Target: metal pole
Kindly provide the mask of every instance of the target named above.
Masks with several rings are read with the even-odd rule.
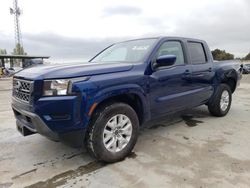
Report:
[[[21,49],[23,48],[21,33],[19,19],[19,17],[21,14],[20,8],[18,6],[18,2],[19,1],[15,0],[13,2],[13,10],[11,7],[10,12],[10,13],[14,15],[14,19],[15,35],[15,45],[17,46],[15,46],[17,50],[17,55],[22,55],[22,53],[23,53]]]
[[[5,67],[4,57],[3,59],[2,57],[1,62],[1,67]]]

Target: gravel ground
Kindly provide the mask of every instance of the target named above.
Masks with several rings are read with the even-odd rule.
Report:
[[[250,75],[244,75],[243,79],[240,86],[234,94],[232,107],[228,115],[222,118],[218,118],[210,116],[205,106],[190,110],[179,115],[169,116],[156,123],[150,128],[145,128],[141,130],[139,139],[133,152],[130,156],[123,161],[113,164],[106,164],[97,162],[86,153],[85,149],[75,149],[58,142],[53,142],[37,134],[26,137],[21,136],[16,130],[15,125],[15,120],[10,106],[11,100],[11,93],[10,89],[11,85],[10,79],[0,79],[0,188],[7,187],[99,187],[169,187],[224,187],[228,188],[233,187],[250,187],[250,151],[249,147],[250,139]]]

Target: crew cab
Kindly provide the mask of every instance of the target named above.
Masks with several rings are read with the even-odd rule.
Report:
[[[86,63],[51,65],[44,65],[28,68],[16,74],[13,79],[13,87],[12,106],[16,120],[17,129],[25,136],[38,133],[56,141],[61,141],[69,139],[85,144],[91,154],[100,161],[113,162],[124,159],[132,150],[137,140],[139,128],[149,121],[157,119],[168,114],[203,105],[207,105],[211,114],[220,117],[225,116],[231,107],[232,96],[241,78],[242,70],[239,63],[231,62],[214,62],[210,51],[206,42],[201,40],[177,37],[157,37],[132,40],[113,44],[102,51]]]

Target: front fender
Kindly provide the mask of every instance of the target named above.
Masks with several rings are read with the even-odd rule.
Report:
[[[135,94],[139,96],[142,101],[142,102],[146,102],[146,95],[144,91],[139,85],[133,84],[123,84],[125,85],[121,85],[109,87],[102,90],[96,93],[96,95],[94,97],[96,101],[97,102],[99,103],[104,100],[108,98],[123,94]]]
[[[145,118],[146,121],[149,118],[150,114],[149,105],[150,105],[147,99],[147,96],[143,88],[138,85],[134,84],[122,84],[124,85],[119,85],[106,88],[97,92],[95,96],[92,98],[94,99],[92,105],[95,103],[99,104],[100,103],[110,98],[118,96],[124,94],[132,94],[136,95],[140,99],[142,106],[143,115]]]

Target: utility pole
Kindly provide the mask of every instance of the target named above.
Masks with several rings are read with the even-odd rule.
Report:
[[[18,6],[18,0],[13,0],[13,8],[10,8],[10,14],[13,15],[14,15],[14,26],[15,30],[14,28],[15,34],[15,47],[17,51],[18,54],[16,55],[22,55],[24,50],[22,50],[23,48],[22,38],[21,34],[19,18],[21,14],[21,10],[20,9]]]

